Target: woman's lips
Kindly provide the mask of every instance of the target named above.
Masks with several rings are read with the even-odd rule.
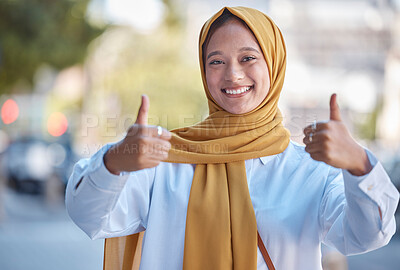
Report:
[[[232,98],[241,97],[247,94],[252,90],[253,90],[253,86],[244,86],[246,87],[241,87],[231,88],[221,89],[222,92],[227,96]]]

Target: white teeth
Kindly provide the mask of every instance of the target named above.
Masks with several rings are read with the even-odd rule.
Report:
[[[240,94],[245,92],[249,90],[252,87],[242,87],[242,88],[234,90],[226,89],[225,90],[226,93],[231,94]]]

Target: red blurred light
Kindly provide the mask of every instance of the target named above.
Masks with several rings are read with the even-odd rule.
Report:
[[[19,109],[18,105],[14,100],[10,99],[6,100],[1,109],[1,115],[2,121],[6,124],[10,124],[14,122],[18,117],[19,113]]]
[[[47,128],[49,133],[53,136],[57,137],[63,135],[66,131],[68,127],[68,121],[64,114],[63,114],[59,112],[54,112],[56,113],[52,113],[48,119],[47,124]]]

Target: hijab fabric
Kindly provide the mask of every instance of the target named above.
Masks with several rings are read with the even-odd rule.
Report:
[[[189,199],[186,222],[183,266],[183,270],[212,269],[253,269],[257,269],[257,227],[255,215],[248,189],[245,165],[245,160],[282,153],[289,144],[289,132],[282,126],[282,117],[277,105],[283,85],[286,65],[286,48],[281,32],[270,18],[258,10],[242,7],[225,7],[218,12],[203,25],[199,41],[199,55],[202,78],[209,106],[209,116],[203,121],[193,126],[172,130],[171,148],[167,162],[196,164]],[[211,95],[206,83],[202,46],[213,22],[226,10],[245,22],[256,38],[264,55],[269,71],[271,86],[266,98],[252,111],[239,115],[231,114],[218,105]],[[105,245],[104,270],[116,269],[138,269],[141,249],[140,236],[136,235],[106,239]]]

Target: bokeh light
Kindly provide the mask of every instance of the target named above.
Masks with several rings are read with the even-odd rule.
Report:
[[[19,113],[19,108],[17,103],[12,99],[7,99],[9,100],[6,100],[1,109],[1,117],[4,124],[10,124],[14,122],[18,117]]]
[[[53,112],[49,117],[47,123],[47,128],[49,133],[53,136],[57,137],[63,135],[66,131],[68,127],[68,121],[66,117],[63,113],[59,112]]]

